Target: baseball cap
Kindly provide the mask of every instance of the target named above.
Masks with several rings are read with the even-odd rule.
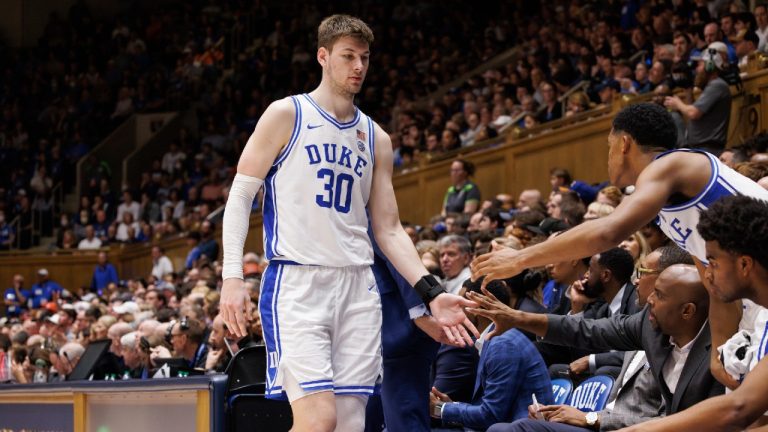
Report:
[[[619,82],[613,79],[609,79],[604,81],[595,87],[595,91],[598,93],[608,88],[612,88],[616,91],[620,91],[621,87]]]
[[[49,274],[48,270],[46,268],[42,268],[38,270],[37,274],[41,276],[48,276]]]
[[[525,228],[530,231],[538,235],[548,236],[554,232],[562,231],[568,229],[569,227],[566,223],[561,220],[554,218],[544,218],[538,226],[536,225],[526,225]]]

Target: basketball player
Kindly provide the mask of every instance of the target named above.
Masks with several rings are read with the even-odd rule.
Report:
[[[375,123],[353,105],[353,98],[360,90],[367,71],[373,34],[368,26],[359,19],[341,14],[326,18],[319,26],[317,59],[323,69],[320,86],[309,94],[292,96],[272,103],[261,117],[242,154],[226,207],[223,226],[224,260],[221,312],[226,324],[238,337],[244,335],[250,302],[242,281],[242,255],[252,201],[259,188],[264,184],[264,229],[265,253],[270,262],[261,281],[260,311],[268,357],[266,397],[287,399],[291,402],[295,431],[354,431],[363,429],[366,400],[373,391],[381,370],[381,303],[372,271],[373,251],[367,232],[369,210],[375,239],[393,266],[416,289],[433,314],[431,336],[456,344],[473,343],[464,326],[478,335],[461,308],[474,303],[446,293],[424,267],[400,223],[392,183],[392,150],[389,136]]]
[[[645,103],[627,106],[614,118],[608,140],[608,172],[611,183],[621,188],[635,184],[635,191],[623,200],[612,214],[598,220],[585,222],[543,243],[521,250],[506,249],[479,256],[471,265],[474,279],[485,275],[484,284],[491,280],[511,277],[525,269],[592,255],[613,247],[655,218],[663,232],[678,245],[693,256],[705,282],[704,272],[707,261],[704,241],[696,229],[701,211],[706,209],[723,196],[745,195],[768,200],[768,191],[723,164],[712,154],[696,150],[676,149],[676,129],[672,118],[665,108],[655,104]],[[714,347],[724,343],[735,331],[741,316],[741,303],[726,304],[710,295],[710,321]],[[735,387],[736,383],[726,374],[717,357],[717,350],[713,350],[712,367],[714,376],[726,386]],[[509,328],[504,322],[504,311],[488,311],[478,310],[475,312],[493,319],[499,333]]]

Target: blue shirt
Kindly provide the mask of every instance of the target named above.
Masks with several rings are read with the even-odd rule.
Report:
[[[94,271],[91,286],[91,291],[94,292],[101,293],[103,289],[107,287],[109,283],[113,283],[117,284],[119,281],[115,267],[111,263],[108,263],[104,266],[97,265]]]
[[[3,299],[7,300],[11,300],[12,304],[7,306],[7,315],[11,317],[15,317],[19,315],[24,308],[25,310],[25,305],[16,293],[15,289],[11,287],[5,290]],[[25,301],[30,295],[30,291],[22,289],[20,291]]]
[[[11,237],[15,232],[15,231],[11,225],[7,224],[4,223],[0,228],[0,246],[4,243],[9,241]]]
[[[548,371],[543,359],[533,344],[518,330],[512,329],[484,343],[479,365],[472,403],[447,403],[443,409],[443,422],[459,423],[468,428],[481,430],[485,430],[492,425],[501,422],[510,422],[528,417],[528,407],[532,402],[532,394],[536,394],[538,403],[548,405],[553,403],[553,394]]]
[[[195,246],[195,247],[191,249],[186,258],[185,265],[186,269],[191,269],[193,266],[195,261],[200,258],[201,252],[199,246]]]
[[[28,300],[28,305],[30,309],[38,308],[42,306],[43,300],[48,301],[52,301],[54,293],[61,293],[63,289],[59,284],[51,280],[44,281],[45,282],[34,284],[31,289],[31,296]]]

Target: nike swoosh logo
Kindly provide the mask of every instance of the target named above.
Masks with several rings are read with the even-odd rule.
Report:
[[[315,125],[308,124],[307,127],[309,129],[313,129],[318,128],[324,125],[321,124]]]

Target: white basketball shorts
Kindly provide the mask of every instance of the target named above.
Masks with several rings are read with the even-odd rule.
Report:
[[[382,372],[381,347],[381,303],[373,272],[369,266],[361,266],[338,268],[289,264],[274,261],[269,264],[262,278],[259,306],[265,344],[267,349],[267,369],[266,398],[286,400],[284,382],[286,371],[292,375],[306,394],[322,391],[332,391],[338,395],[371,395]],[[290,395],[293,400],[302,396]]]

